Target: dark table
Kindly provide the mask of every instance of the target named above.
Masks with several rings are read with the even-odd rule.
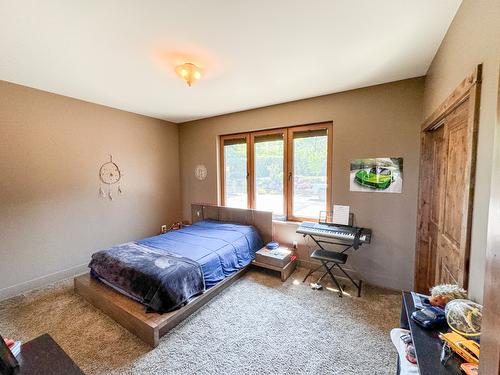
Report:
[[[411,315],[416,309],[410,292],[403,292],[403,299],[401,315],[401,328],[409,329],[411,332],[419,369],[421,375],[463,375],[460,366],[464,361],[454,353],[445,366],[440,363],[440,359],[442,343],[438,336],[439,332],[437,331],[423,329],[410,318]]]
[[[49,334],[44,334],[36,338],[21,345],[21,353],[17,358],[20,365],[19,370],[15,375],[85,375],[72,360],[52,338]]]

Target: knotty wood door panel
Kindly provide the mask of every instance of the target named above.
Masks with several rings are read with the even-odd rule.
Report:
[[[430,133],[431,143],[432,141],[431,150],[431,160],[432,166],[430,190],[431,199],[430,204],[430,222],[437,226],[440,220],[442,188],[443,182],[443,178],[445,171],[445,166],[446,166],[444,158],[445,157],[444,150],[445,145],[444,132],[444,127],[442,126]]]
[[[427,289],[433,286],[435,282],[436,265],[438,249],[439,235],[439,227],[442,216],[442,208],[443,184],[444,176],[446,168],[445,157],[445,149],[444,126],[440,126],[437,130],[427,133],[431,141],[430,148],[431,157],[429,161],[431,166],[431,170],[429,188],[430,195],[428,232],[429,242],[429,249],[427,267]]]
[[[467,185],[466,167],[468,163],[468,129],[467,125],[468,111],[468,101],[464,101],[446,120],[448,144],[447,157],[446,183],[444,204],[443,233],[447,240],[459,247],[460,247],[462,239],[462,225],[464,210],[468,207],[464,203],[467,193],[464,187]]]
[[[463,222],[468,220],[468,196],[469,192],[467,189],[469,176],[467,174],[470,156],[468,147],[469,141],[468,115],[469,107],[469,101],[467,100],[462,103],[446,118],[444,128],[447,147],[443,161],[445,172],[445,184],[440,187],[444,198],[442,204],[443,215],[440,219],[438,234],[438,240],[437,261],[438,265],[436,281],[440,283],[451,283],[463,286],[468,270],[460,264],[460,259],[464,257],[468,251],[465,241],[467,241],[467,230],[468,224]]]
[[[421,283],[418,290],[423,291],[428,291],[434,284],[437,267],[436,268],[439,225],[442,214],[442,187],[444,178],[445,166],[444,160],[445,152],[444,126],[440,126],[435,130],[422,133],[420,172],[419,211],[419,216],[417,246],[417,252],[420,256],[417,260],[417,274],[421,276]]]

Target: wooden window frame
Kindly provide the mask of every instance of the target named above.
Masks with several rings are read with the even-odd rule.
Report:
[[[235,140],[244,139],[246,143],[247,147],[247,174],[246,178],[247,182],[247,208],[252,206],[253,202],[251,197],[250,174],[250,169],[252,164],[249,155],[250,133],[240,133],[236,134],[220,136],[220,159],[221,197],[221,205],[225,207],[225,176],[224,153],[224,142],[228,140]]]
[[[256,206],[255,176],[254,175],[254,149],[255,139],[262,136],[280,134],[283,136],[283,146],[284,150],[283,161],[283,214],[287,219],[287,187],[288,183],[287,172],[287,150],[288,146],[287,137],[287,128],[279,128],[270,130],[258,131],[250,133],[250,146],[248,150],[251,156],[250,173],[250,182],[252,190],[251,196],[252,196],[250,208],[255,208]]]
[[[284,197],[283,208],[285,219],[289,221],[304,221],[318,218],[310,217],[301,217],[293,215],[293,138],[294,133],[320,130],[327,130],[327,178],[326,201],[326,210],[332,210],[332,191],[333,187],[332,180],[333,140],[333,124],[329,122],[278,128],[266,130],[225,135],[220,135],[219,140],[220,172],[220,204],[225,207],[225,180],[224,147],[225,141],[238,139],[245,140],[247,147],[247,208],[255,208],[256,203],[254,186],[255,181],[254,170],[254,150],[255,138],[266,135],[283,134],[284,147],[283,168],[284,172],[283,177],[283,191]]]
[[[287,165],[288,167],[287,174],[289,182],[288,185],[288,193],[285,199],[287,203],[286,218],[290,221],[305,221],[316,218],[293,216],[293,182],[294,178],[293,173],[293,157],[294,153],[293,146],[293,137],[294,133],[321,130],[325,129],[327,132],[327,178],[326,201],[326,211],[332,210],[332,204],[331,200],[332,196],[332,166],[333,144],[333,127],[331,123],[319,123],[321,124],[316,124],[292,127],[288,129],[288,142]]]

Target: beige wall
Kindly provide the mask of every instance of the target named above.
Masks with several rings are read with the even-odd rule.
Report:
[[[92,252],[103,247],[155,234],[162,223],[170,223],[180,217],[180,203],[178,145],[178,126],[158,120],[0,81],[0,298],[17,293],[84,270]],[[124,195],[113,201],[98,198],[99,179],[98,172],[100,165],[107,160],[109,152],[122,169]]]
[[[428,116],[474,68],[478,63],[483,63],[483,74],[476,177],[476,191],[474,200],[472,234],[469,290],[472,298],[482,302],[484,275],[489,200],[492,166],[494,130],[496,118],[496,105],[498,77],[498,71],[500,60],[500,0],[464,0],[447,33],[438,52],[433,61],[426,77],[424,99],[424,118]]]
[[[222,134],[326,121],[333,121],[334,128],[333,181],[333,199],[335,203],[350,205],[355,213],[358,225],[373,228],[374,236],[373,243],[361,249],[354,258],[353,264],[366,280],[381,285],[397,289],[410,288],[413,284],[419,142],[419,127],[421,119],[423,87],[423,78],[408,80],[278,105],[181,124],[180,129],[181,173],[183,218],[190,219],[189,205],[193,202],[218,203],[217,152],[218,136]],[[400,194],[376,193],[359,193],[349,192],[349,161],[356,158],[385,156],[404,157],[404,192]],[[275,236],[280,242],[291,243],[294,239],[301,240],[295,233],[295,225],[285,224],[275,224]],[[205,181],[197,181],[194,175],[194,167],[198,164],[206,164],[209,174]],[[309,250],[302,242],[299,254],[302,259],[307,259]]]

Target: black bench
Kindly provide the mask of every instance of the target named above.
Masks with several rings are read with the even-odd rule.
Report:
[[[308,273],[303,280],[304,283],[308,277],[314,272],[323,267],[327,270],[325,272],[316,283],[318,284],[326,274],[329,274],[339,291],[339,297],[343,296],[344,291],[337,279],[334,275],[331,270],[335,267],[339,268],[342,273],[349,279],[356,288],[358,292],[357,295],[359,298],[361,295],[362,283],[361,279],[357,284],[351,277],[341,266],[347,262],[348,256],[346,253],[327,250],[321,249],[316,249],[310,256],[310,258],[318,260],[321,262],[321,265],[315,269],[310,269]]]

